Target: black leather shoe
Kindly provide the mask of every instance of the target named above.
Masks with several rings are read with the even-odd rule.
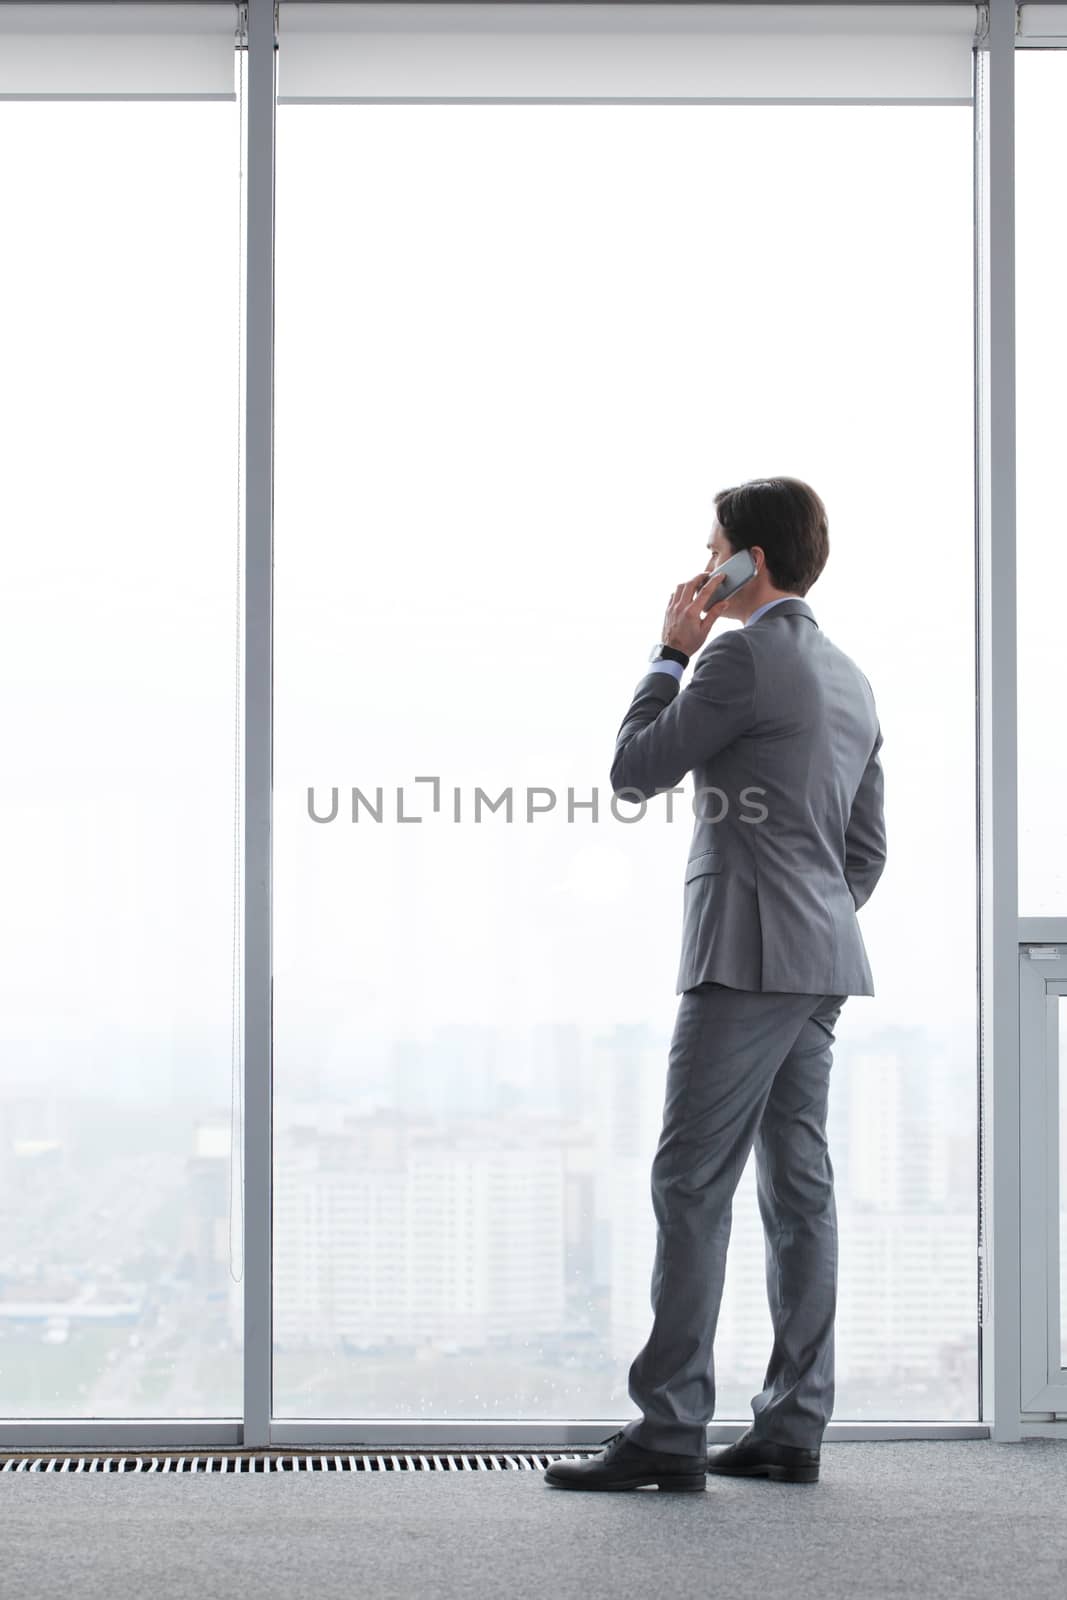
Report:
[[[561,1460],[550,1465],[543,1475],[549,1486],[571,1489],[606,1490],[630,1490],[653,1484],[665,1492],[704,1492],[706,1485],[706,1454],[682,1455],[649,1451],[633,1442],[620,1430],[604,1442],[607,1447],[601,1455],[583,1460]]]
[[[764,1477],[777,1481],[814,1483],[819,1480],[820,1450],[804,1448],[757,1439],[749,1429],[738,1440],[707,1457],[707,1472],[744,1477]]]

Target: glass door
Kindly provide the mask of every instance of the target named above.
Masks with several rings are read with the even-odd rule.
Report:
[[[1067,1413],[1067,1187],[1061,1179],[1067,1162],[1067,945],[1026,945],[1020,951],[1020,1121],[1021,1307],[1022,1349],[1020,1402],[1022,1413]]]

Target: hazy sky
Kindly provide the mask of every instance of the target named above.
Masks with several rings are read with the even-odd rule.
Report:
[[[808,598],[819,623],[871,678],[883,727],[889,865],[861,919],[878,995],[851,1004],[857,1031],[903,1019],[962,1033],[975,1016],[972,115],[962,107],[287,106],[278,109],[275,616],[275,998],[280,1086],[308,1042],[339,1028],[425,1033],[442,1022],[672,1020],[692,779],[668,826],[662,797],[631,827],[609,814],[613,742],[675,583],[704,566],[715,490],[757,476],[787,473],[811,481],[829,508],[831,562]],[[9,1063],[66,1066],[140,1033],[228,1048],[231,974],[238,402],[237,108],[227,104],[0,105],[0,140],[21,152],[0,177],[11,250],[0,264],[6,553],[0,632],[4,748],[2,994]],[[1062,59],[1031,51],[1019,65],[1033,80],[1019,101],[1020,538],[1026,546],[1024,650],[1037,660],[1059,600],[1037,565],[1059,530],[1047,473],[1062,434],[1063,297],[1051,291],[1063,259],[1062,223],[1036,202],[1050,137],[1062,138]],[[451,791],[512,787],[599,790],[602,819],[451,822]],[[442,779],[446,809],[419,825],[308,821],[306,789],[404,787],[410,813],[429,813],[426,774]],[[1061,757],[1056,709],[1033,681],[1020,733],[1053,836]],[[1054,872],[1030,870],[1031,911],[1060,910],[1066,885],[1059,857]]]
[[[960,1023],[974,1014],[973,502],[970,116],[961,108],[619,107],[283,107],[279,113],[276,575],[276,1013],[283,1028],[353,992],[368,1020],[638,1019],[671,1014],[691,810],[687,797],[668,826],[662,797],[631,827],[611,820],[452,823],[448,811],[419,825],[307,822],[305,788],[404,786],[417,810],[420,773],[466,791],[541,784],[608,801],[613,742],[675,583],[704,566],[715,490],[757,475],[788,473],[810,480],[828,504],[832,559],[809,598],[818,621],[872,679],[884,733],[890,866],[862,919],[879,995],[852,1010]],[[903,582],[907,557],[926,541],[937,551],[937,605]]]

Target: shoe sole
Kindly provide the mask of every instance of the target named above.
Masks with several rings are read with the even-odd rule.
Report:
[[[765,1477],[773,1481],[811,1483],[819,1482],[819,1465],[792,1467],[767,1463],[744,1467],[716,1467],[709,1461],[708,1472],[720,1475],[729,1475],[741,1477]]]
[[[706,1492],[706,1473],[689,1475],[671,1475],[667,1477],[647,1476],[635,1481],[620,1483],[598,1483],[593,1480],[558,1480],[545,1476],[545,1483],[554,1488],[601,1492],[623,1492],[654,1485],[662,1492]]]

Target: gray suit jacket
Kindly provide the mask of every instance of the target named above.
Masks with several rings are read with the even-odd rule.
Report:
[[[685,876],[682,948],[676,994],[708,980],[747,990],[872,996],[873,978],[856,915],[882,874],[886,856],[880,729],[871,685],[855,663],[820,631],[807,601],[798,596],[777,603],[751,624],[717,634],[703,647],[685,690],[671,673],[649,672],[641,681],[617,737],[611,780],[615,795],[636,801],[676,788],[688,772],[694,772],[696,817]]]

